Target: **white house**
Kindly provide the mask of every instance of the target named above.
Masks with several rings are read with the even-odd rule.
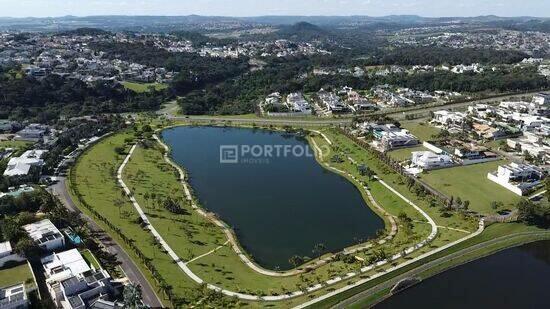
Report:
[[[24,309],[28,308],[29,302],[26,292],[25,286],[24,282],[16,285],[5,287],[0,288],[0,308],[5,309]]]
[[[40,260],[45,271],[46,283],[51,296],[54,302],[59,308],[74,309],[79,309],[90,308],[99,299],[108,299],[113,290],[110,280],[110,276],[104,269],[92,270],[77,249],[74,249],[66,251],[52,254]],[[106,302],[107,308],[114,308],[112,302]]]
[[[452,166],[454,164],[450,156],[443,154],[436,154],[431,151],[418,151],[412,152],[411,159],[411,163],[415,166],[424,170],[428,170]]]
[[[14,252],[11,245],[9,241],[5,241],[7,242],[0,243],[0,267],[3,267],[6,263],[11,262],[21,262],[26,260],[25,258]]]
[[[39,247],[45,250],[50,251],[61,248],[65,246],[65,240],[63,236],[57,228],[49,219],[46,219],[41,221],[23,226],[23,228],[33,240],[37,243]]]
[[[311,109],[310,105],[305,99],[301,93],[290,93],[287,97],[287,104],[290,110],[294,112],[298,112],[306,114],[311,114]]]
[[[534,95],[532,99],[532,103],[541,106],[546,105],[550,105],[550,93],[539,93],[535,95]]]
[[[497,171],[487,175],[488,179],[501,185],[516,194],[521,196],[532,188],[540,184],[545,175],[541,169],[535,166],[526,164],[511,163],[511,164],[499,166]]]
[[[48,150],[28,150],[19,157],[15,157],[10,159],[5,170],[3,174],[5,176],[21,176],[28,175],[31,167],[36,166],[40,167],[44,165],[44,161],[42,157]]]
[[[460,126],[462,125],[466,118],[466,114],[461,112],[454,112],[445,110],[441,110],[433,113],[434,115],[432,121],[433,122],[441,125],[445,127]]]

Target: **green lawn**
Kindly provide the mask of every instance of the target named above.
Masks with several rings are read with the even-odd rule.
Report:
[[[7,148],[22,149],[30,146],[34,143],[26,141],[10,140],[2,140],[4,141],[0,141],[0,148]]]
[[[0,269],[0,287],[6,287],[14,285],[21,283],[25,283],[27,287],[35,286],[35,284],[32,272],[30,268],[26,262],[22,264],[14,267]]]
[[[159,83],[141,83],[124,81],[122,83],[126,88],[134,91],[140,93],[144,92],[148,92],[150,86],[153,86],[155,90],[162,90],[168,88],[168,85]]]
[[[428,149],[421,145],[415,147],[399,149],[388,152],[388,155],[395,160],[401,161],[410,160],[411,158],[411,153],[417,151],[428,151]]]
[[[415,121],[401,121],[402,127],[410,131],[414,135],[422,141],[428,141],[433,139],[432,136],[440,132],[441,130],[426,123],[417,120]]]
[[[80,252],[83,257],[90,266],[96,269],[98,269],[102,268],[98,261],[91,251],[88,249],[84,249],[86,250],[80,251]]]
[[[520,200],[520,197],[501,186],[487,179],[487,173],[496,171],[499,165],[507,164],[507,161],[496,161],[485,163],[437,170],[428,172],[421,175],[421,179],[425,181],[433,187],[448,196],[459,197],[463,200],[470,200],[470,209],[485,214],[492,214],[499,210],[492,209],[490,205],[492,201],[502,202],[505,206],[501,209],[510,209],[514,204]]]

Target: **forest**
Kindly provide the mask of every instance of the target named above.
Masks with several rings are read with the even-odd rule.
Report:
[[[137,93],[126,89],[120,84],[113,82],[96,82],[92,84],[88,84],[79,80],[69,79],[56,75],[52,75],[40,80],[30,77],[17,78],[0,70],[0,104],[2,108],[0,112],[0,119],[27,120],[32,122],[49,123],[56,121],[61,116],[71,116],[90,115],[108,113],[132,112],[158,109],[167,98],[165,93],[160,91]]]

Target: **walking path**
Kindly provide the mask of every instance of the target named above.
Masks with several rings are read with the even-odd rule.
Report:
[[[129,161],[137,145],[133,145],[117,172],[117,180],[131,201],[146,226],[161,245],[183,272],[198,284],[205,284],[210,289],[215,290],[231,297],[236,297],[243,300],[264,301],[278,301],[292,298],[316,291],[329,285],[332,285],[387,264],[406,255],[408,255],[431,242],[437,233],[437,227],[432,219],[421,209],[385,183],[383,184],[416,209],[425,217],[432,226],[432,232],[428,238],[417,244],[385,260],[363,267],[359,271],[350,273],[327,280],[323,284],[319,284],[306,288],[306,292],[300,290],[281,295],[260,296],[235,292],[221,288],[215,285],[207,283],[194,273],[187,265],[191,261],[183,262],[152,225],[133,195],[122,179],[122,172]],[[396,266],[394,266],[383,272],[374,274],[368,278],[359,280],[355,283],[329,293],[298,306],[299,309],[331,296],[346,290],[352,287],[369,281],[389,272],[400,268],[415,262],[425,257],[443,250],[455,244],[475,236],[483,231],[483,221],[480,221],[480,226],[477,232],[471,234],[466,237],[414,258]],[[249,266],[254,269],[255,264],[250,261],[242,252],[239,247],[235,248],[235,240],[233,235],[223,223],[216,218],[208,214],[197,206],[192,199],[189,189],[185,180],[183,170],[169,159],[168,154],[169,149],[155,134],[154,137],[166,150],[164,157],[166,161],[177,169],[180,175],[180,181],[184,187],[184,190],[194,209],[203,215],[215,220],[225,231],[236,252],[242,254],[246,260],[250,262]],[[320,151],[320,148],[314,143],[315,148]],[[263,273],[261,268],[256,271]],[[212,251],[207,253],[211,255]]]
[[[186,264],[188,264],[206,256],[207,256],[222,248],[229,243],[229,241],[228,239],[225,243],[208,252],[194,258],[186,262]]]

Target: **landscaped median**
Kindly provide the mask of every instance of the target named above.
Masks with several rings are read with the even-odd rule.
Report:
[[[461,217],[457,214],[450,218],[441,218],[436,210],[427,206],[425,201],[416,197],[400,184],[391,172],[381,170],[374,158],[369,157],[348,139],[334,131],[326,130],[327,138],[315,134],[310,140],[323,148],[337,145],[340,150],[354,149],[345,153],[350,159],[340,163],[329,163],[361,189],[365,184],[376,203],[393,218],[405,214],[411,221],[411,226],[406,229],[398,229],[397,234],[383,243],[372,242],[369,250],[353,253],[358,262],[333,261],[301,275],[287,276],[271,276],[259,272],[245,263],[228,241],[226,233],[208,217],[200,214],[187,199],[178,171],[164,159],[166,149],[152,138],[136,142],[127,132],[108,137],[83,155],[71,173],[71,185],[74,189],[75,201],[87,203],[83,210],[106,218],[109,223],[98,221],[123,245],[153,283],[165,290],[175,303],[190,302],[200,299],[205,290],[196,291],[197,284],[182,271],[182,263],[200,280],[220,289],[251,296],[259,301],[248,303],[252,307],[260,306],[263,301],[291,298],[278,303],[283,307],[295,306],[332,291],[362,280],[368,281],[407,261],[464,237],[477,229],[476,220]],[[421,242],[433,231],[428,219],[409,203],[416,205],[432,218],[439,231],[435,239],[413,251],[407,249]],[[365,163],[374,169],[382,181],[366,178],[357,172],[357,162]],[[387,256],[370,268],[366,262],[381,254]],[[119,169],[122,181],[128,188],[124,193],[116,178]],[[148,228],[147,221],[152,225],[160,237],[153,237]],[[372,203],[366,191],[360,190],[368,203]],[[174,202],[181,206],[179,210],[166,205]],[[131,200],[136,202],[142,212],[142,218],[133,204]],[[163,252],[168,247],[173,250],[172,257]],[[396,256],[392,262],[380,263],[391,256]],[[131,156],[127,156],[129,148],[136,143]],[[395,194],[390,188],[395,188],[401,196]],[[236,300],[226,298],[227,304]],[[223,298],[216,297],[217,301],[224,302]],[[126,157],[126,165],[120,169]],[[398,256],[405,253],[405,258]]]

